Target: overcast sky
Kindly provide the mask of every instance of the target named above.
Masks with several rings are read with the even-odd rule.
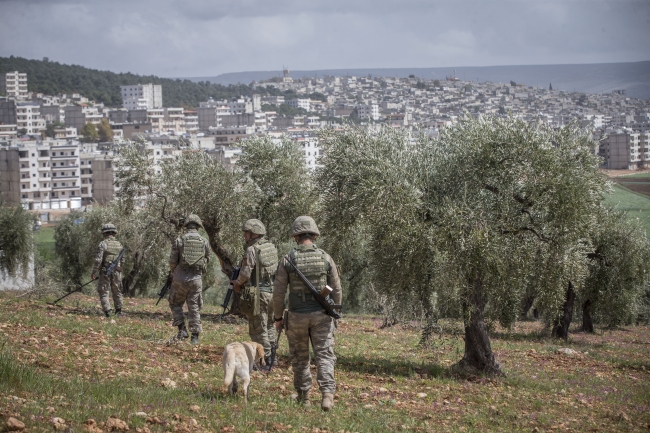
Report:
[[[319,0],[0,0],[0,56],[12,55],[34,59],[48,58],[55,61],[105,70],[180,77],[211,76],[228,72],[278,70],[284,65],[293,70],[345,68],[428,67],[618,62],[650,60],[650,0]]]

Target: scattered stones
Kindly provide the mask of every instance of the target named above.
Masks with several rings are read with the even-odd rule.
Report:
[[[189,408],[190,411],[197,413],[200,411],[200,407],[197,405],[191,405]]]
[[[417,397],[420,398],[426,398],[427,396],[427,394],[425,393],[419,392],[421,393],[417,393]]]
[[[563,354],[571,356],[579,354],[578,353],[578,352],[572,349],[568,348],[560,348],[556,351],[559,353],[563,353]]]
[[[25,429],[25,424],[19,420],[15,418],[11,417],[9,417],[6,423],[7,432],[8,431],[21,431]]]
[[[165,378],[165,379],[161,381],[161,385],[166,388],[173,389],[174,389],[177,387],[176,382],[172,380],[169,378]]]
[[[362,407],[365,409],[370,409],[374,407],[374,405],[372,404],[367,404]]]
[[[140,417],[146,418],[148,416],[147,413],[143,412],[136,412],[133,416]]]
[[[96,421],[93,419],[89,419],[85,421],[84,425],[84,429],[86,432],[93,433],[103,433],[102,429],[98,427]]]
[[[380,387],[379,390],[380,393],[385,393],[389,391],[386,388]]]
[[[360,397],[358,398],[365,399],[369,398],[369,394],[367,393],[362,393],[358,396]]]
[[[55,429],[60,430],[67,428],[65,420],[59,417],[54,417],[50,420],[53,425]]]
[[[130,430],[128,424],[114,416],[112,416],[106,421],[105,426],[107,431],[128,431]]]

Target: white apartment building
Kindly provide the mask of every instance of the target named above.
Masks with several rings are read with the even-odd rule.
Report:
[[[130,110],[141,109],[160,108],[163,106],[162,101],[162,85],[155,85],[150,83],[150,84],[141,85],[141,84],[136,85],[120,86],[123,103],[123,108]]]
[[[19,100],[26,99],[28,96],[27,81],[27,74],[16,71],[13,71],[0,75],[0,93],[4,93],[8,99]]]
[[[45,120],[40,117],[40,105],[30,102],[18,102],[16,105],[16,123],[18,131],[24,130],[25,134],[40,134],[41,131],[45,130],[46,126]]]
[[[610,130],[606,132],[606,138],[600,142],[598,149],[598,155],[604,158],[604,162],[602,167],[609,169],[625,169],[632,170],[650,165],[650,130],[642,133],[626,130]]]
[[[361,104],[357,106],[358,115],[360,119],[368,119],[376,121],[379,120],[380,115],[379,114],[379,104]]]
[[[303,99],[299,98],[297,99],[293,99],[286,102],[287,105],[293,108],[301,108],[307,111],[310,111],[311,107],[309,99]]]
[[[0,124],[0,141],[5,140],[9,140],[17,138],[17,125],[15,124]]]
[[[147,109],[147,122],[150,122],[152,126],[150,132],[154,134],[168,134],[170,133],[178,135],[186,133],[185,117],[183,108],[173,108],[163,108]]]
[[[255,126],[233,126],[231,127],[219,128],[209,127],[209,134],[214,137],[215,145],[231,145],[237,141],[242,140],[255,134]]]
[[[193,111],[184,111],[184,118],[185,128],[186,132],[192,135],[196,135],[199,131],[199,124],[197,112]]]

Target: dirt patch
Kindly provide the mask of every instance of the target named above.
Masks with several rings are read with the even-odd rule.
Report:
[[[625,187],[634,192],[642,194],[650,197],[650,178],[615,178],[614,181],[619,184]]]

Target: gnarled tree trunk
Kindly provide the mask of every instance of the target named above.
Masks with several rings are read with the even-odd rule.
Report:
[[[583,320],[582,325],[582,329],[584,332],[593,333],[594,329],[593,322],[591,314],[591,307],[592,303],[590,299],[587,299],[582,306],[582,318]]]
[[[221,243],[220,234],[221,227],[204,219],[203,224],[205,230],[208,235],[208,240],[211,248],[219,260],[220,262],[222,272],[230,279],[234,271],[235,265],[228,253]],[[240,308],[241,300],[241,293],[233,292],[230,314],[239,315],[241,314]]]
[[[525,319],[527,318],[529,312],[533,305],[535,299],[535,295],[529,295],[524,298],[524,299],[522,307],[522,318]]]
[[[576,294],[574,290],[573,286],[570,281],[566,292],[565,302],[563,308],[563,313],[558,319],[554,328],[552,334],[555,337],[564,339],[566,341],[568,338],[568,333],[570,324],[572,320],[573,310]]]
[[[492,351],[486,325],[484,319],[484,311],[487,301],[484,290],[482,279],[479,277],[470,281],[471,293],[468,299],[463,302],[463,309],[466,322],[465,325],[465,347],[463,359],[458,363],[458,367],[464,370],[470,370],[489,375],[501,375],[502,373]]]

